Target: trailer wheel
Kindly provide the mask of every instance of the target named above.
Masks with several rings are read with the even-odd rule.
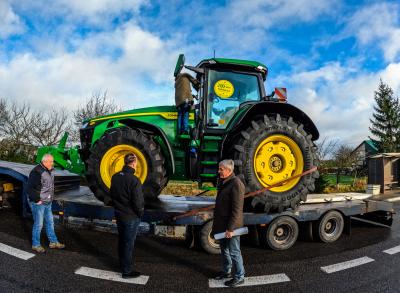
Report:
[[[284,250],[288,249],[293,246],[297,239],[299,234],[299,228],[297,222],[292,218],[288,216],[281,216],[272,221],[266,229],[261,229],[261,235],[260,240],[263,245],[267,244],[271,249],[276,250]]]
[[[207,252],[211,254],[220,254],[221,252],[219,243],[211,236],[211,232],[213,223],[213,221],[208,221],[207,223],[202,226],[199,233],[200,233],[199,238],[201,247]]]
[[[328,211],[319,221],[315,222],[314,230],[319,240],[326,243],[330,243],[336,241],[341,235],[343,231],[344,227],[344,219],[341,213],[337,211]]]

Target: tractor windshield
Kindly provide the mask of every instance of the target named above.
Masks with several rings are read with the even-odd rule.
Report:
[[[209,70],[208,79],[207,126],[219,129],[224,129],[239,108],[239,105],[248,101],[260,101],[260,89],[257,75],[226,71]]]

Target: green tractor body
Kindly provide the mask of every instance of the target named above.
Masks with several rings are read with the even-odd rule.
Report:
[[[319,133],[311,119],[301,110],[287,103],[285,99],[279,99],[265,93],[264,82],[267,75],[266,65],[253,61],[216,58],[203,60],[196,66],[184,66],[184,56],[180,54],[173,76],[178,76],[183,68],[193,71],[201,86],[197,94],[197,100],[189,115],[190,134],[181,135],[177,134],[177,110],[175,106],[164,106],[143,108],[92,118],[85,121],[80,131],[81,139],[81,146],[67,149],[65,145],[66,135],[57,147],[44,147],[38,151],[38,161],[46,153],[54,154],[56,167],[66,169],[86,177],[90,187],[97,197],[107,203],[112,175],[122,169],[124,156],[129,152],[135,153],[139,160],[135,174],[142,182],[147,200],[155,199],[170,179],[198,181],[199,185],[217,185],[218,162],[224,159],[233,159],[235,163],[235,173],[243,175],[247,191],[257,190],[301,173],[317,164],[316,150],[313,142],[318,139]],[[272,189],[252,199],[248,206],[265,211],[293,208],[313,190],[316,172]]]

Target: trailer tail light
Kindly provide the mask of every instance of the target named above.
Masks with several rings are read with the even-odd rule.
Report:
[[[275,94],[277,97],[279,101],[279,102],[286,103],[287,101],[287,92],[286,88],[275,88]]]

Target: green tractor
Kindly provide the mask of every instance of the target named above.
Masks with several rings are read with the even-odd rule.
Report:
[[[57,147],[44,147],[38,151],[38,160],[46,153],[53,153],[56,166],[86,177],[88,183],[95,196],[107,204],[112,175],[122,169],[124,155],[130,152],[135,153],[138,159],[136,174],[143,184],[144,193],[147,201],[155,200],[169,180],[197,181],[200,187],[209,188],[216,185],[218,164],[220,160],[229,158],[235,161],[235,173],[243,175],[247,192],[258,190],[303,172],[318,164],[314,142],[320,135],[311,119],[301,110],[287,103],[285,98],[275,98],[273,94],[267,96],[264,86],[267,74],[267,67],[259,62],[233,59],[214,58],[203,60],[196,66],[188,66],[184,64],[184,55],[180,55],[174,72],[175,78],[185,68],[192,71],[200,83],[196,104],[190,112],[189,119],[190,134],[177,135],[177,111],[175,106],[162,106],[137,109],[89,119],[80,128],[81,147],[65,148],[66,135]],[[319,174],[315,172],[283,184],[253,198],[246,204],[250,209],[268,212],[294,208],[314,189],[314,183]]]

